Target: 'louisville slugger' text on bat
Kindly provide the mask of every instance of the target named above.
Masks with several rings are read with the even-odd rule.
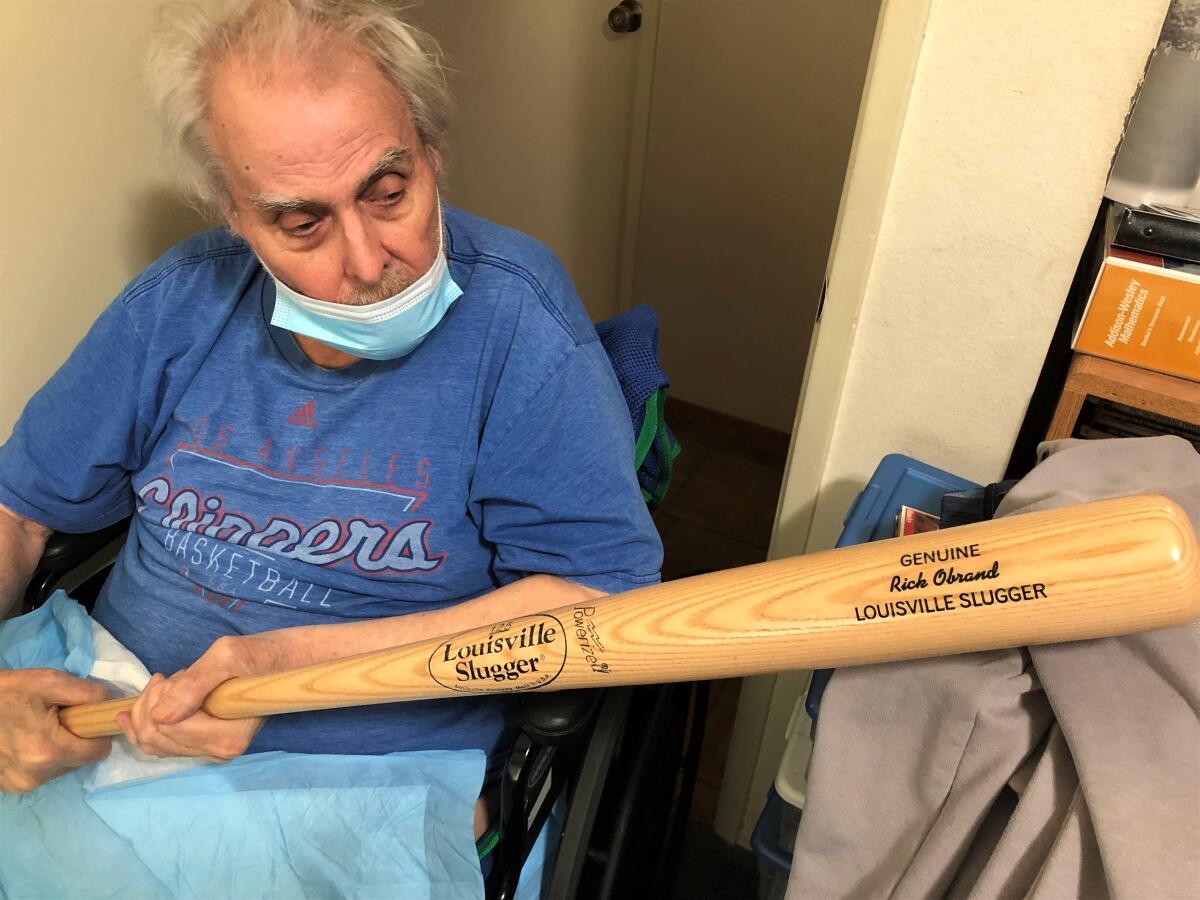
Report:
[[[470,630],[460,634],[278,673],[232,679],[213,690],[203,706],[211,715],[230,718],[448,696],[724,678],[795,669],[831,667],[1108,636],[1180,624],[1200,617],[1200,550],[1184,510],[1163,496],[1145,494],[1050,510],[701,575]],[[83,738],[119,734],[114,715],[134,702],[126,699],[64,709],[60,717],[66,727]]]

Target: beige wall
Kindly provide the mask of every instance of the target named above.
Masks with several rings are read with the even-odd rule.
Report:
[[[656,20],[651,11],[637,34],[617,35],[607,28],[606,16],[616,0],[425,0],[411,11],[414,19],[437,38],[447,54],[457,110],[444,189],[448,200],[484,217],[531,234],[554,250],[571,276],[591,317],[596,321],[615,315],[621,305],[623,234],[629,215],[628,194],[636,200],[637,167],[641,153]]]
[[[157,0],[5,0],[0,5],[0,441],[6,437],[27,398],[54,372],[100,311],[132,276],[183,236],[204,226],[172,196],[161,157],[160,139],[141,94],[138,70],[142,39],[153,23]]]
[[[663,325],[663,356],[678,396],[785,431],[790,428],[812,323],[877,0],[756,0],[729,5],[717,0],[665,0],[651,5],[642,32],[617,37],[603,25],[610,0],[427,0],[415,14],[447,47],[460,109],[452,140],[447,198],[483,215],[530,232],[560,254],[594,319],[608,317],[634,300],[658,307]],[[139,77],[139,61],[159,0],[5,0],[0,6],[0,439],[6,434],[28,397],[62,361],[103,306],[148,262],[202,223],[174,197]],[[645,138],[653,82],[653,134]],[[639,177],[646,145],[647,180]]]
[[[160,0],[0,0],[0,357],[0,441],[6,436],[25,402],[65,358],[99,312],[133,275],[186,234],[205,226],[172,194],[158,133],[140,84],[140,61]],[[447,47],[459,106],[452,136],[446,198],[486,217],[533,234],[560,254],[594,320],[614,315],[621,306],[623,239],[637,182],[632,146],[640,157],[656,18],[650,15],[639,34],[618,36],[605,27],[610,0],[426,0],[413,15]]]
[[[662,327],[661,354],[675,396],[785,432],[791,430],[833,227],[880,0],[662,0],[634,277],[634,300],[657,307]]]

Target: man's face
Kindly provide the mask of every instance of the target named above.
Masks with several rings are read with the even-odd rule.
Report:
[[[317,299],[356,304],[372,302],[396,294],[430,268],[437,251],[437,171],[419,139],[405,99],[364,56],[345,49],[330,48],[345,58],[329,69],[338,74],[320,80],[304,65],[278,66],[267,80],[238,62],[225,63],[214,75],[209,119],[213,144],[230,192],[232,207],[227,213],[235,231],[245,239],[273,273],[295,290]]]

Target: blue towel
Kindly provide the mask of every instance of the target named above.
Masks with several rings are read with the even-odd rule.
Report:
[[[474,801],[482,782],[485,754],[481,751],[434,751],[372,756],[309,755],[273,752],[239,758],[227,764],[191,769],[174,776],[98,791],[84,798],[88,806],[136,853],[153,875],[175,898],[252,897],[387,897],[477,900],[482,894],[482,880],[471,827]]]
[[[473,807],[483,779],[485,755],[482,751],[435,751],[367,757],[268,753],[243,757],[223,765],[203,766],[158,779],[90,791],[85,787],[86,768],[68,774],[24,795],[0,795],[0,898],[121,898],[125,900],[228,897],[307,898],[351,896],[453,900],[482,897],[483,885],[473,838]],[[38,611],[0,625],[0,667],[50,666],[85,676],[94,662],[89,621],[84,610],[60,592]]]
[[[631,415],[634,431],[637,437],[635,461],[644,498],[652,510],[663,501],[670,481],[673,461],[681,449],[665,422],[666,395],[670,382],[658,359],[658,326],[655,311],[650,307],[640,304],[626,313],[595,325],[598,335],[615,371]]]
[[[87,677],[95,661],[90,620],[83,608],[62,591],[56,591],[49,600],[31,612],[0,624],[0,670],[23,668],[55,668],[79,677]]]

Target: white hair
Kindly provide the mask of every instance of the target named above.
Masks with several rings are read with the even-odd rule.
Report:
[[[426,150],[443,157],[451,105],[441,50],[431,36],[401,20],[382,0],[196,0],[166,7],[147,61],[147,82],[164,127],[168,152],[173,156],[185,193],[203,209],[228,209],[229,194],[209,140],[207,121],[212,74],[218,65],[233,58],[268,63],[283,58],[310,61],[317,67],[328,54],[328,41],[339,38],[369,57],[406,99],[415,128]]]

